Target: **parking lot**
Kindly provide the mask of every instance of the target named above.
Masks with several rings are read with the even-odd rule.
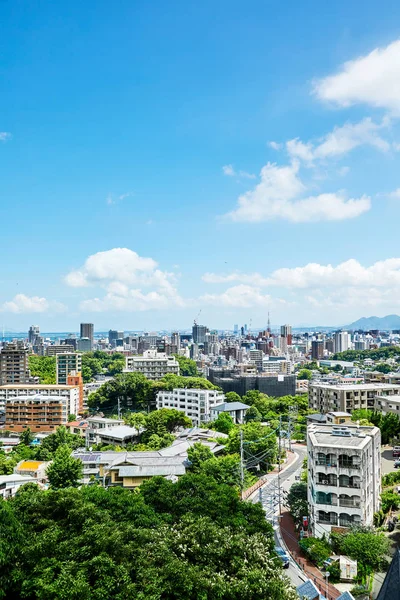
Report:
[[[392,455],[392,446],[383,446],[381,452],[381,457],[382,475],[384,475],[390,472],[394,472],[396,470],[394,467],[394,459]]]

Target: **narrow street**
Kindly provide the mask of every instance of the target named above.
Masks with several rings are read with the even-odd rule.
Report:
[[[263,505],[267,514],[272,511],[276,516],[274,523],[275,537],[276,545],[287,552],[286,546],[280,534],[277,515],[279,511],[278,500],[275,501],[273,507],[265,504],[265,499],[269,496],[273,497],[274,493],[277,489],[278,479],[279,475],[275,473],[266,477],[266,483],[251,496],[250,501],[255,502],[263,501]],[[281,485],[281,490],[289,491],[290,487],[295,481],[296,475],[300,475],[301,468],[303,461],[307,454],[307,447],[300,445],[293,445],[293,449],[298,456],[295,459],[286,469],[284,466],[280,475]],[[286,572],[293,585],[296,587],[303,583],[307,578],[288,553],[290,560],[290,564]]]

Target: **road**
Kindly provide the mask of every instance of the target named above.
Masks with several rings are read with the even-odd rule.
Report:
[[[294,462],[280,474],[281,489],[288,491],[291,486],[295,481],[296,475],[299,475],[303,461],[307,454],[307,450],[305,446],[294,445],[293,449],[298,455]],[[264,500],[263,505],[266,510],[267,516],[273,511],[276,515],[278,513],[276,504],[272,507],[265,504],[265,499],[272,495],[277,488],[278,480],[278,474],[267,476],[266,484],[260,488],[262,492],[258,489],[250,499],[253,502],[259,502],[262,497]],[[307,578],[290,556],[290,563],[289,567],[285,572],[288,576],[294,586],[297,587],[307,579]],[[282,548],[290,555],[287,551],[283,541],[280,535],[279,528],[277,524],[274,525],[276,545]]]

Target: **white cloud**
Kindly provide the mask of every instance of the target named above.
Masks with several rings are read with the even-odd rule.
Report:
[[[399,200],[400,198],[400,188],[397,188],[397,189],[391,192],[387,195],[389,198]]]
[[[30,297],[24,294],[18,294],[10,301],[4,302],[0,307],[0,312],[7,312],[19,314],[24,313],[33,313],[62,312],[66,310],[66,308],[63,304],[53,301],[48,301],[45,297],[34,296]]]
[[[220,275],[212,273],[206,273],[202,279],[207,283],[238,282],[256,285],[260,287],[276,287],[292,289],[331,288],[339,289],[346,288],[380,288],[400,286],[400,258],[391,258],[382,261],[378,261],[367,268],[354,259],[350,259],[335,266],[316,263],[309,263],[302,267],[284,268],[273,271],[269,276],[264,276],[257,273],[249,274],[237,272],[226,275]]]
[[[262,294],[258,288],[247,285],[238,285],[227,289],[224,293],[218,294],[207,294],[200,297],[201,304],[208,304],[212,305],[236,308],[247,308],[259,306],[267,307],[271,302],[271,297],[268,295]]]
[[[110,250],[96,253],[88,257],[83,266],[79,269],[71,272],[66,276],[65,280],[67,284],[73,287],[80,287],[105,281],[122,281],[128,283],[136,283],[139,277],[145,276],[156,272],[157,263],[151,258],[145,258],[141,257],[135,252],[127,248],[115,248]]]
[[[236,282],[247,283],[259,286],[263,286],[268,284],[268,279],[264,277],[257,273],[250,274],[246,274],[238,272],[234,272],[226,275],[222,275],[213,273],[206,273],[202,276],[202,280],[207,283],[216,284],[221,283]]]
[[[386,109],[396,113],[400,112],[400,40],[396,40],[384,48],[377,48],[368,54],[347,62],[342,66],[338,73],[315,81],[313,86],[314,92],[319,99],[332,102],[340,106],[345,107],[361,103]]]
[[[140,257],[136,252],[126,248],[115,248],[110,250],[97,253],[88,257],[83,266],[67,274],[65,281],[70,287],[78,287],[99,286],[107,292],[103,298],[95,298],[86,300],[81,303],[82,310],[98,311],[103,310],[146,310],[165,307],[182,306],[183,302],[175,287],[176,275],[157,268],[157,263],[151,258]],[[154,288],[147,292],[142,291],[142,288]]]
[[[1,142],[5,142],[10,140],[12,136],[12,134],[8,132],[0,132],[0,140]]]
[[[347,199],[343,193],[325,193],[320,195],[303,198],[298,198],[305,192],[305,187],[298,176],[299,165],[297,161],[293,161],[291,165],[280,167],[275,164],[269,163],[261,169],[261,180],[254,189],[247,192],[238,198],[238,207],[226,216],[234,221],[261,222],[279,218],[294,222],[308,222],[330,220],[342,220],[356,217],[370,209],[370,199],[366,196],[356,199]]]
[[[288,153],[291,158],[299,159],[310,164],[314,161],[343,155],[360,146],[365,145],[370,145],[381,151],[387,152],[390,148],[390,144],[380,136],[378,132],[389,125],[389,121],[385,118],[380,124],[374,123],[370,118],[366,118],[358,123],[346,123],[340,127],[336,127],[329,133],[318,140],[314,143],[309,142],[304,143],[298,138],[293,139],[286,142],[286,148]]]
[[[236,172],[232,165],[230,164],[222,167],[222,168],[224,175],[234,177],[253,179],[256,177],[255,175],[241,170]]]
[[[313,147],[311,143],[305,144],[298,139],[300,138],[296,138],[286,142],[286,148],[289,155],[293,158],[297,158],[306,162],[312,162],[314,158]]]
[[[277,151],[278,151],[282,148],[282,144],[278,143],[274,141],[269,141],[268,144],[271,148]]]

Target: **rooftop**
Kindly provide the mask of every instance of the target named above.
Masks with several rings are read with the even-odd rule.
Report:
[[[339,426],[331,425],[312,424],[308,426],[308,433],[314,445],[317,445],[327,447],[335,447],[355,449],[361,449],[369,443],[370,438],[378,434],[380,429],[370,426],[360,426],[360,427],[348,425]],[[351,430],[352,436],[334,435],[333,431],[338,429],[345,430]]]
[[[136,437],[139,433],[137,429],[133,427],[130,427],[125,425],[121,425],[116,427],[110,427],[96,430],[96,435],[102,437],[113,438],[117,440],[123,440],[126,438]]]
[[[55,384],[8,384],[0,386],[0,390],[5,389],[61,389],[74,389],[80,386],[69,385]]]
[[[21,462],[18,466],[18,470],[23,470],[32,471],[36,470],[41,466],[45,464],[45,462],[43,461],[32,461],[26,460]]]
[[[387,390],[398,389],[400,392],[400,385],[396,384],[374,383],[357,384],[353,385],[343,383],[339,384],[334,384],[317,382],[315,383],[310,382],[310,386],[314,387],[325,388],[323,389],[342,390]]]
[[[212,406],[211,410],[219,412],[228,412],[240,410],[246,410],[251,407],[241,402],[226,402],[216,406]]]

